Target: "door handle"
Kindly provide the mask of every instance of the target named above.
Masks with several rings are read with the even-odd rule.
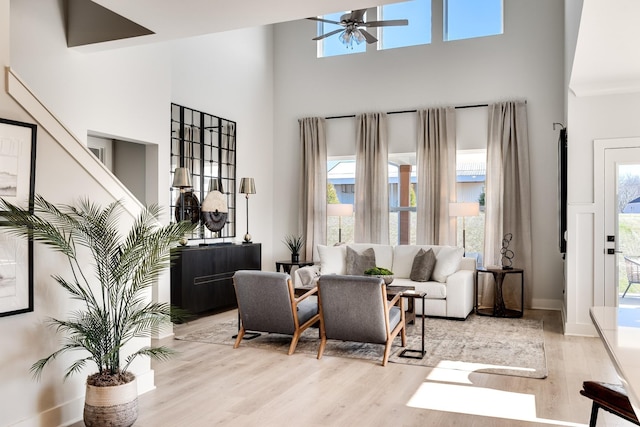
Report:
[[[623,252],[619,250],[615,250],[614,248],[608,248],[606,251],[607,254],[609,255],[613,255],[617,253],[621,253]]]

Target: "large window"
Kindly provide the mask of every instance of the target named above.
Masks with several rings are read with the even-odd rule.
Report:
[[[458,150],[456,154],[456,186],[457,202],[470,203],[479,203],[479,215],[457,218],[457,245],[462,247],[464,242],[466,256],[476,258],[479,266],[483,266],[485,209],[484,202],[486,175],[486,149],[472,149],[468,150]]]
[[[389,155],[389,223],[390,243],[395,245],[400,244],[416,244],[416,202],[415,187],[416,183],[415,162],[415,153]],[[355,174],[356,163],[353,157],[338,158],[328,160],[327,204],[343,204],[354,205]],[[354,215],[340,216],[327,215],[327,244],[331,245],[340,241],[348,243],[354,241]]]
[[[472,38],[495,35],[503,33],[503,0],[443,0],[444,20],[444,29],[443,40],[448,41]]]
[[[432,27],[432,0],[413,0],[390,4],[369,9],[365,15],[364,22],[404,19],[408,19],[408,25],[396,26],[387,26],[367,28],[368,32],[378,39],[377,48],[383,50],[431,43]],[[443,3],[443,41],[449,41],[503,34],[503,0],[435,0]],[[324,57],[367,52],[367,45],[365,41],[357,42],[354,38],[348,46],[340,41],[340,32],[335,34],[318,41],[318,57]],[[317,22],[317,35],[320,36],[341,29],[340,25],[329,23]],[[319,17],[329,20],[339,22],[344,14],[351,11],[346,11],[326,15]]]
[[[431,43],[431,0],[412,0],[412,1],[397,3],[382,6],[378,7],[380,20],[408,19],[409,23],[407,26],[398,26],[380,27],[379,36],[379,49],[389,49]]]
[[[403,244],[416,244],[416,211],[416,172],[415,161],[416,157],[415,153],[407,153],[405,154],[389,154],[389,167],[388,171],[389,179],[389,223],[390,243],[394,245]]]

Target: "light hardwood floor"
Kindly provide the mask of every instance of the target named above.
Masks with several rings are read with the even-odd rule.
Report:
[[[525,318],[543,318],[548,377],[542,380],[421,367],[390,363],[385,368],[372,361],[324,356],[320,361],[310,354],[295,353],[291,356],[262,349],[209,344],[168,339],[163,341],[181,352],[175,359],[154,364],[156,389],[141,396],[137,426],[451,426],[489,426],[588,425],[591,402],[579,394],[582,381],[589,379],[617,382],[615,371],[599,338],[563,336],[560,312],[532,310],[525,313]],[[206,327],[208,323],[236,317],[236,310],[206,317],[175,327],[176,334]],[[631,425],[601,410],[598,426]]]

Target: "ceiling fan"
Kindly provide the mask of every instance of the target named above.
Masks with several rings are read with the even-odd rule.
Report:
[[[348,47],[352,47],[354,41],[359,45],[363,40],[370,44],[377,42],[376,38],[364,28],[369,28],[389,26],[399,26],[408,25],[408,19],[374,21],[364,22],[364,15],[368,9],[361,9],[359,10],[354,10],[341,16],[340,21],[335,21],[313,17],[307,19],[331,24],[340,25],[342,28],[329,32],[312,39],[316,41],[324,39],[333,35],[340,33],[339,40]]]

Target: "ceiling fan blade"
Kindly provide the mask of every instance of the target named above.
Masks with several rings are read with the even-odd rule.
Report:
[[[359,25],[362,27],[362,26],[367,27],[373,27],[396,26],[401,26],[408,25],[408,20],[406,19],[400,19],[398,20],[375,21],[373,21],[367,22]]]
[[[342,25],[340,22],[336,21],[329,20],[321,18],[315,17],[310,17],[305,19],[312,20],[327,23],[329,23],[337,25]]]
[[[360,23],[362,23],[364,19],[364,16],[367,10],[368,9],[362,9],[358,10],[353,10],[350,15],[350,20]]]
[[[358,30],[360,31],[365,38],[368,44],[370,44],[374,43],[378,41],[377,38],[372,35],[363,28],[359,28]]]
[[[345,30],[342,28],[335,30],[317,37],[313,38],[312,40],[316,41],[321,40],[328,37],[343,31]]]

